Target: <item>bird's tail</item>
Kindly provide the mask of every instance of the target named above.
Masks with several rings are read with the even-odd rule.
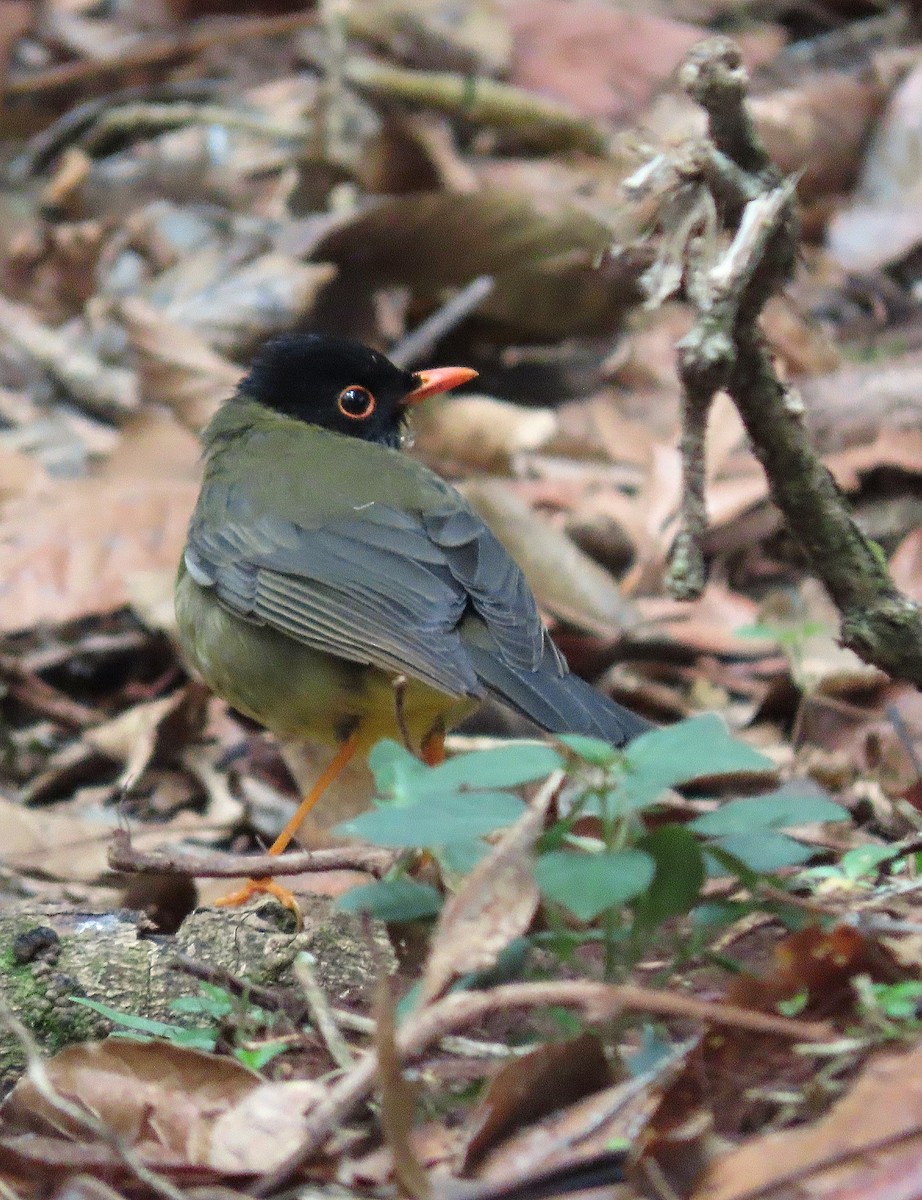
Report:
[[[600,738],[618,748],[653,727],[649,722],[605,697],[573,673],[560,674],[551,665],[549,657],[536,671],[517,670],[505,663],[497,653],[468,642],[466,646],[477,676],[488,692],[550,733],[571,733]]]

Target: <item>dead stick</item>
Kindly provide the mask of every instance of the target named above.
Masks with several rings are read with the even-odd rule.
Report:
[[[830,1037],[830,1027],[824,1023],[795,1020],[731,1005],[712,1003],[652,989],[584,981],[557,981],[503,985],[485,992],[467,992],[451,995],[410,1017],[397,1034],[396,1045],[400,1061],[413,1060],[447,1033],[476,1024],[494,1013],[560,1006],[579,1010],[586,1023],[601,1024],[627,1011],[648,1012],[659,1016],[683,1018],[801,1041],[818,1041]],[[260,1180],[249,1193],[264,1198],[284,1188],[373,1089],[378,1070],[377,1056],[371,1050],[344,1076],[328,1090],[326,1097],[308,1114],[302,1145],[278,1167]]]
[[[394,864],[398,855],[385,850],[366,847],[347,847],[293,852],[281,856],[268,854],[238,855],[216,852],[195,854],[178,851],[140,852],[132,848],[129,834],[123,830],[115,830],[108,858],[112,870],[128,873],[154,873],[189,877],[226,878],[266,877],[341,869],[361,871],[380,879]]]
[[[5,93],[7,98],[30,97],[42,92],[75,86],[85,86],[92,81],[120,75],[198,54],[214,46],[229,46],[254,39],[293,34],[316,23],[316,13],[302,11],[280,16],[247,18],[207,25],[176,36],[148,38],[115,59],[68,62],[29,74],[15,74],[6,81]]]

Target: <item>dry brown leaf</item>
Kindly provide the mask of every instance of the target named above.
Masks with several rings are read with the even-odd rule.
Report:
[[[850,189],[857,177],[869,132],[886,103],[886,86],[870,72],[862,74],[829,71],[812,76],[804,86],[780,90],[752,98],[749,103],[755,121],[770,156],[783,173],[798,176],[798,194],[805,200]]]
[[[132,575],[150,570],[175,573],[198,488],[196,483],[170,480],[139,479],[133,486],[120,479],[93,478],[60,484],[57,490],[35,501],[16,500],[4,508],[0,524],[0,630],[8,632],[61,623],[89,615],[114,611],[130,602]]]
[[[7,70],[17,41],[30,29],[36,16],[36,7],[33,0],[6,0],[0,15],[0,90],[5,87]]]
[[[611,1072],[601,1043],[595,1033],[585,1032],[577,1037],[560,1042],[548,1043],[504,1065],[491,1081],[488,1089],[469,1119],[470,1134],[465,1154],[466,1171],[513,1131],[523,1128],[604,1088],[611,1082]]]
[[[776,654],[776,643],[771,637],[759,638],[747,637],[735,631],[757,623],[759,616],[759,607],[754,601],[720,583],[711,581],[700,598],[693,602],[680,601],[663,596],[640,597],[635,602],[639,612],[657,636],[662,635],[679,647],[684,647],[698,654],[720,654],[750,658],[761,658]]]
[[[901,432],[922,429],[922,352],[916,351],[868,364],[846,366],[837,371],[803,380],[798,385],[806,407],[805,419],[811,436],[821,453],[828,454],[853,446],[870,443],[885,429]]]
[[[345,18],[353,35],[370,40],[388,49],[397,57],[410,60],[414,66],[495,75],[507,71],[512,49],[511,34],[501,6],[496,0],[469,0],[461,6],[446,7],[443,0],[352,0],[347,9]]]
[[[554,528],[515,495],[508,485],[496,480],[482,479],[467,482],[461,490],[522,568],[542,607],[554,616],[577,628],[608,638],[636,627],[637,617],[630,603],[622,597],[613,578],[570,540],[565,533]]]
[[[203,428],[223,400],[234,391],[242,375],[242,370],[217,353],[200,337],[187,327],[170,320],[150,304],[133,296],[121,304],[120,315],[127,331],[138,371],[140,394],[143,401],[168,406],[183,425],[195,432]]]
[[[513,29],[515,50],[511,78],[517,85],[559,98],[585,114],[622,120],[636,112],[676,68],[687,50],[702,38],[702,29],[650,13],[620,10],[598,0],[572,0],[564,6],[553,0],[509,0],[507,6]]]
[[[845,1195],[845,1189],[866,1178],[869,1168],[880,1170],[892,1155],[910,1150],[917,1163],[922,1130],[922,1048],[903,1053],[883,1055],[873,1060],[844,1098],[821,1120],[804,1128],[791,1129],[755,1138],[718,1160],[698,1183],[691,1200],[734,1200],[738,1197],[769,1193],[784,1188],[785,1195],[806,1195],[807,1191],[791,1191],[801,1177],[812,1195]],[[859,1193],[867,1196],[885,1194],[873,1189]],[[895,1143],[891,1150],[886,1147],[888,1140]]]
[[[437,997],[460,975],[493,967],[502,951],[529,928],[540,901],[530,851],[543,829],[546,817],[561,781],[558,774],[547,781],[528,810],[501,838],[496,846],[464,879],[459,889],[442,908],[432,940],[420,987],[420,1004],[427,1003]]]
[[[205,722],[209,694],[202,684],[191,683],[162,698],[133,706],[108,721],[85,732],[84,740],[110,758],[124,763],[120,784],[125,787],[136,780],[155,759],[175,760],[186,746],[201,733]]]
[[[402,1192],[414,1200],[427,1200],[433,1192],[428,1175],[413,1146],[412,1135],[417,1089],[404,1077],[396,1044],[396,1010],[391,981],[386,975],[378,980],[375,1007],[375,1041],[380,1101],[380,1125],[392,1159],[394,1174]]]
[[[115,1038],[69,1047],[45,1062],[51,1086],[61,1095],[84,1106],[150,1164],[203,1165],[209,1162],[211,1136],[216,1120],[262,1084],[258,1076],[229,1057],[203,1053],[158,1041],[140,1043]],[[47,1133],[65,1139],[82,1139],[86,1133],[51,1105],[27,1075],[18,1083],[0,1109],[7,1132],[22,1129]]]
[[[889,563],[891,576],[896,586],[911,599],[922,602],[922,529],[916,529],[908,534],[901,542],[894,553]]]
[[[89,478],[59,482],[36,495],[10,500],[0,513],[0,630],[10,632],[112,611],[129,603],[140,577],[149,590],[151,573],[159,574],[169,590],[185,540],[186,528],[198,491],[199,449],[195,438],[168,416],[147,410],[129,423],[114,454]]]
[[[897,430],[884,428],[880,430],[874,440],[860,446],[854,446],[828,456],[824,460],[840,487],[847,491],[856,491],[860,487],[862,475],[881,468],[892,468],[917,477],[922,474],[922,429]]]

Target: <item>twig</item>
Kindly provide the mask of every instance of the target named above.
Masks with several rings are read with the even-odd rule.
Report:
[[[454,1056],[475,1059],[492,1059],[505,1060],[532,1052],[533,1047],[528,1045],[510,1046],[505,1043],[491,1042],[461,1036],[445,1035],[438,1044],[440,1049]],[[330,1009],[336,1022],[342,1028],[369,1036],[374,1034],[375,1023],[372,1018],[340,1009]]]
[[[28,74],[15,73],[5,82],[5,93],[8,100],[71,87],[87,88],[93,83],[194,56],[218,45],[228,46],[265,37],[291,35],[316,23],[316,13],[302,11],[279,16],[243,18],[206,24],[174,35],[146,38],[138,45],[125,50],[117,59],[68,62]]]
[[[11,183],[21,183],[32,175],[45,170],[61,152],[75,143],[113,106],[136,103],[207,102],[213,98],[219,86],[215,80],[196,81],[178,81],[120,89],[75,105],[29,140],[24,149],[6,165],[5,174]]]
[[[365,57],[352,57],[346,65],[345,78],[353,86],[381,100],[396,100],[436,110],[474,124],[483,124],[515,134],[544,149],[553,150],[579,150],[598,156],[607,154],[611,138],[607,129],[565,105],[520,88],[490,79],[449,72],[417,71],[395,66]]]
[[[266,1010],[284,1012],[294,1024],[306,1020],[309,1014],[305,997],[290,988],[272,988],[261,986],[239,977],[228,970],[178,954],[169,966],[194,978],[220,987],[235,996],[245,997]],[[439,1047],[448,1054],[473,1059],[492,1059],[503,1060],[529,1053],[532,1046],[514,1046],[459,1036],[447,1035],[439,1041]],[[330,1014],[339,1028],[371,1037],[374,1033],[375,1024],[372,1018],[346,1010],[330,1007]]]
[[[390,360],[400,367],[409,368],[431,352],[434,345],[447,333],[452,330],[484,301],[494,288],[494,278],[488,274],[476,277],[468,284],[456,293],[440,308],[433,313],[414,330],[404,336],[389,352]]]
[[[489,991],[455,993],[409,1017],[397,1034],[397,1052],[401,1061],[413,1060],[448,1032],[473,1025],[495,1013],[559,1006],[578,1010],[585,1022],[599,1025],[627,1011],[649,1012],[660,1016],[697,1020],[753,1032],[805,1041],[821,1040],[829,1036],[830,1027],[823,1023],[796,1020],[729,1005],[713,1003],[651,989],[584,981],[554,981],[503,985]],[[255,1185],[249,1194],[264,1198],[283,1188],[324,1144],[332,1133],[370,1093],[378,1071],[376,1055],[370,1051],[343,1077],[333,1085],[306,1118],[303,1144],[284,1162]]]
[[[694,48],[682,68],[681,81],[688,92],[708,113],[710,143],[692,153],[693,167],[680,161],[675,170],[685,192],[694,195],[687,178],[697,170],[700,186],[711,190],[726,220],[737,227],[731,245],[714,263],[696,262],[688,244],[686,292],[697,308],[696,324],[680,344],[680,369],[686,396],[682,445],[686,494],[673,563],[673,583],[681,596],[698,595],[705,581],[700,543],[703,532],[703,421],[715,392],[723,387],[734,400],[769,482],[771,493],[789,528],[842,614],[841,641],[866,661],[899,678],[922,685],[922,617],[919,606],[897,591],[889,576],[882,550],[860,530],[832,477],[807,440],[801,400],[778,379],[757,322],[764,305],[791,278],[799,246],[793,186],[781,180],[758,137],[744,103],[747,80],[738,49],[727,39],[714,37]]]
[[[19,1044],[26,1056],[28,1078],[47,1104],[78,1128],[109,1147],[121,1161],[132,1177],[161,1200],[186,1200],[186,1193],[176,1188],[164,1177],[147,1167],[117,1133],[81,1103],[64,1096],[55,1088],[48,1074],[43,1056],[31,1033],[0,998],[0,1024],[4,1025]]]
[[[8,693],[24,706],[70,728],[83,729],[98,723],[103,719],[103,714],[99,711],[72,699],[52,686],[18,660],[6,655],[0,655],[0,676],[8,679]]]
[[[209,878],[224,878],[269,877],[341,869],[363,871],[380,879],[393,866],[398,856],[387,850],[361,846],[292,852],[281,855],[237,855],[220,852],[194,853],[175,851],[140,852],[132,849],[129,834],[123,830],[115,830],[109,854],[109,865],[114,870],[129,873],[152,873]]]
[[[107,139],[119,134],[143,132],[158,132],[196,124],[214,125],[274,140],[298,143],[306,141],[313,131],[309,122],[279,122],[258,111],[224,105],[186,101],[168,102],[147,102],[137,101],[107,109],[78,141],[82,149],[91,155]]]
[[[294,974],[300,985],[311,1017],[333,1060],[341,1069],[348,1070],[354,1065],[355,1057],[342,1035],[328,1001],[312,968],[312,956],[301,952],[296,958],[293,967]]]

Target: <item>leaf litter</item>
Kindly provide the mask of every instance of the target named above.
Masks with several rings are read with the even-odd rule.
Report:
[[[273,1196],[291,1181],[471,1197],[560,1193],[622,1178],[640,1195],[725,1196],[910,1194],[918,1172],[918,895],[920,706],[917,693],[837,645],[838,615],[803,566],[731,402],[720,396],[711,413],[706,468],[710,578],[700,600],[679,603],[663,587],[683,497],[676,342],[691,326],[685,300],[643,310],[643,276],[656,260],[666,292],[683,282],[653,232],[651,205],[621,184],[704,125],[673,79],[688,48],[733,14],[729,4],[669,3],[644,16],[591,0],[561,6],[522,0],[321,4],[317,7],[164,4],[151,11],[57,2],[5,5],[0,61],[7,99],[0,351],[0,620],[3,635],[2,885],[12,942],[62,913],[114,911],[132,889],[106,859],[114,830],[127,831],[129,856],[164,851],[163,895],[181,895],[182,859],[256,848],[283,823],[301,775],[317,771],[186,679],[173,643],[172,582],[199,479],[196,434],[237,382],[255,345],[282,329],[322,327],[392,346],[434,313],[449,315],[430,356],[477,366],[479,394],[433,405],[420,422],[415,452],[460,485],[518,557],[571,664],[614,696],[663,723],[717,708],[784,781],[812,781],[814,797],[835,799],[847,819],[797,828],[782,787],[777,837],[802,848],[807,866],[786,866],[775,883],[708,870],[690,833],[754,787],[743,768],[705,781],[677,777],[628,850],[651,889],[635,911],[665,915],[623,978],[694,1003],[660,1011],[646,993],[612,1000],[601,1025],[590,997],[601,961],[573,940],[593,923],[566,905],[574,847],[598,845],[605,821],[588,811],[555,846],[562,798],[547,787],[491,845],[438,847],[389,898],[441,916],[394,921],[374,971],[420,987],[368,1038],[367,997],[328,985],[317,999],[358,1057],[340,1078],[281,958],[276,980],[257,994],[245,956],[219,970],[195,943],[212,1054],[163,1041],[111,1037],[68,1047],[50,1030],[74,988],[45,946],[0,977],[0,1017],[28,1067],[3,1069],[10,1094],[0,1110],[0,1182],[15,1196],[56,1196],[86,1180],[122,1195],[174,1197],[206,1185]],[[895,7],[882,14],[754,15],[740,40],[754,82],[750,110],[774,160],[798,181],[805,234],[797,277],[764,313],[764,336],[802,397],[814,442],[907,596],[920,596],[918,210],[918,40]],[[562,988],[542,1005],[504,991],[521,942],[538,948],[531,976]],[[321,845],[381,784],[357,775],[313,834]],[[337,892],[375,875],[357,851],[346,875],[299,875],[300,888]],[[522,728],[489,710],[454,743],[470,750]],[[668,883],[667,862],[701,885],[696,930]],[[552,899],[530,868],[534,852],[566,867]],[[452,318],[452,297],[478,276],[490,280],[473,310]],[[336,935],[363,945],[372,923],[357,910]],[[110,1008],[144,1017],[145,996],[112,994]],[[259,1032],[244,1028],[253,1003],[278,1015]],[[730,1018],[747,1010],[779,1025],[745,1029]],[[377,1057],[384,1106],[368,1109]],[[147,937],[161,902],[136,920]]]

